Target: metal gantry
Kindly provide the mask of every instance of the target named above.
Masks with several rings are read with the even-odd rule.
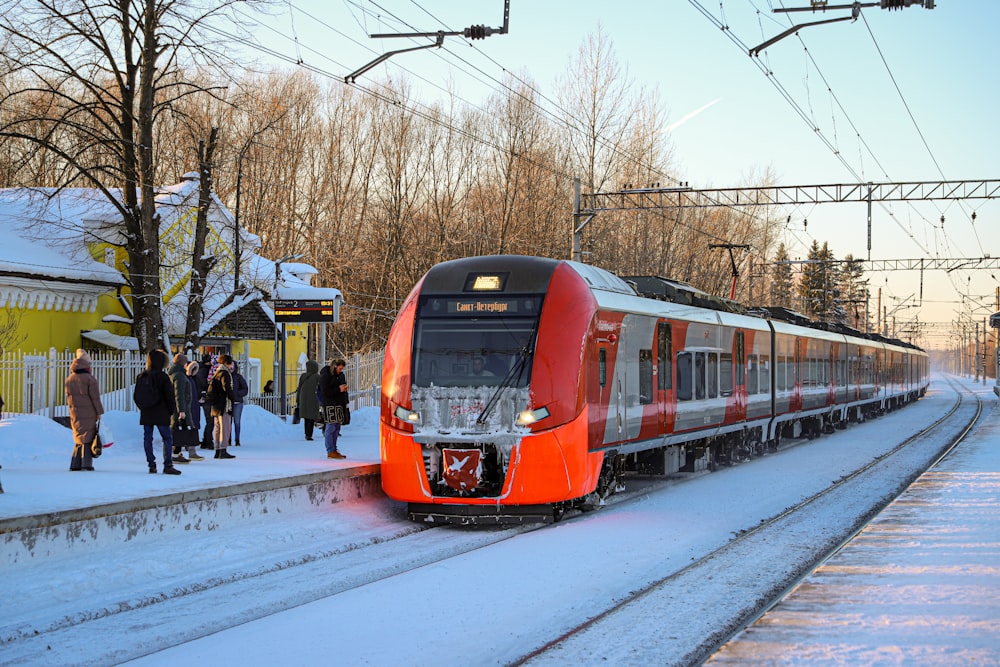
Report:
[[[583,228],[597,213],[611,211],[679,209],[718,207],[775,206],[829,203],[866,203],[868,208],[867,216],[868,236],[867,248],[870,261],[871,244],[872,202],[989,199],[1000,198],[1000,178],[983,180],[861,183],[699,189],[689,188],[685,182],[678,187],[625,188],[615,192],[576,194],[574,217],[573,259],[578,260]]]

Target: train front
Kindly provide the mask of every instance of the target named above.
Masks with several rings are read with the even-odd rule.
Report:
[[[387,344],[383,377],[380,436],[382,487],[391,498],[408,502],[410,519],[465,524],[550,521],[558,504],[588,494],[596,484],[603,455],[589,453],[583,386],[585,348],[597,305],[587,285],[566,262],[534,257],[496,256],[454,260],[433,267],[409,295],[396,320]]]

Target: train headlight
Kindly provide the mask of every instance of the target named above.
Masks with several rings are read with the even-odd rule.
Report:
[[[534,410],[526,410],[520,413],[516,421],[516,425],[521,426],[527,426],[547,417],[551,414],[546,407],[541,407]]]
[[[394,415],[401,420],[414,425],[419,425],[421,422],[420,414],[416,411],[410,410],[402,406],[397,406],[394,412]]]

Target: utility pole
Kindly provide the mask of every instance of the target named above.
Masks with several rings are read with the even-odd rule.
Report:
[[[979,324],[977,320],[975,324],[975,349],[974,347],[975,354],[973,363],[974,367],[974,382],[979,382],[979,359],[980,355],[979,350]]]
[[[582,262],[582,232],[584,228],[594,217],[594,213],[584,216],[581,212],[580,206],[581,200],[581,181],[578,177],[574,179],[574,201],[573,220],[572,251],[571,260],[578,262]]]

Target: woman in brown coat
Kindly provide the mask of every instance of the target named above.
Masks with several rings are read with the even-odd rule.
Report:
[[[98,420],[104,412],[98,382],[91,373],[91,361],[89,356],[83,349],[78,349],[74,360],[71,365],[71,372],[65,382],[65,392],[70,415],[70,422],[74,437],[74,447],[70,467],[71,471],[94,470],[92,463],[92,445],[97,433]]]

